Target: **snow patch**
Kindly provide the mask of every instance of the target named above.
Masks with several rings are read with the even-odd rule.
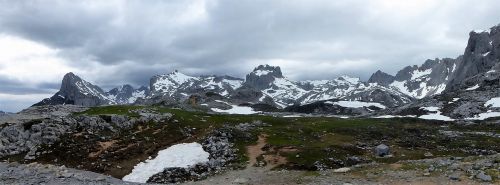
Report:
[[[490,33],[489,30],[485,30],[477,29],[478,30],[473,30],[473,32],[478,33],[484,33],[482,32]]]
[[[255,75],[259,76],[266,75],[270,73],[272,73],[272,71],[266,70],[256,70],[258,71],[254,71]]]
[[[430,120],[453,121],[455,120],[447,116],[441,115],[441,112],[439,107],[421,107],[420,109],[432,112],[436,112],[437,113],[426,114],[428,115],[423,115],[417,118],[423,119]]]
[[[484,105],[486,107],[490,106],[493,107],[500,107],[500,97],[496,97],[494,98],[493,98],[487,101]]]
[[[420,78],[424,76],[426,76],[432,73],[432,69],[428,69],[423,71],[417,70],[413,71],[412,73],[411,80],[414,80]]]
[[[459,98],[453,98],[452,101],[448,102],[448,104],[451,104],[461,99]]]
[[[186,168],[193,165],[200,163],[209,161],[209,153],[203,150],[202,145],[196,142],[194,143],[186,143],[174,145],[164,150],[158,152],[158,156],[153,159],[149,159],[136,165],[130,174],[126,175],[123,179],[125,181],[141,183],[146,183],[147,180],[152,176],[163,171],[166,168],[173,167],[177,167]]]
[[[403,116],[399,115],[380,115],[382,116],[377,116],[372,118],[403,118],[407,117],[414,118],[417,116],[415,115],[407,115]]]
[[[347,82],[352,84],[356,84],[360,82],[360,79],[358,78],[350,77],[346,75],[341,76],[338,80],[341,80],[342,79]]]
[[[343,107],[356,108],[367,107],[374,106],[379,108],[384,109],[387,107],[379,103],[368,102],[354,101],[337,101],[339,102],[326,101],[325,103],[342,106]]]
[[[226,110],[215,108],[210,109],[215,112],[225,113],[232,114],[245,114],[243,115],[251,114],[255,114],[259,112],[254,111],[251,107],[239,106],[233,105],[231,109]]]
[[[466,89],[466,91],[469,91],[478,89],[480,87],[479,84],[477,84],[473,86]]]
[[[474,117],[470,118],[466,118],[466,120],[483,120],[494,117],[500,117],[500,112],[487,112],[485,113],[481,113],[477,115]]]

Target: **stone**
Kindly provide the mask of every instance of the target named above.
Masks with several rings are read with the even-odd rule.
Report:
[[[238,184],[247,184],[249,181],[249,179],[245,178],[238,178],[234,180],[233,183]]]
[[[454,173],[450,175],[449,178],[451,180],[460,180],[460,174],[458,173]]]
[[[435,155],[431,154],[433,153],[428,152],[424,153],[424,156],[427,157],[432,157]]]
[[[383,156],[389,155],[389,153],[390,151],[388,146],[384,144],[381,144],[376,147],[375,148],[375,155],[381,157],[385,157]]]
[[[339,168],[334,170],[333,172],[338,173],[345,173],[351,170],[351,169],[347,167],[342,167],[344,168]]]
[[[492,181],[492,177],[489,175],[485,174],[485,172],[481,171],[476,175],[476,179],[477,178],[485,182],[490,182]]]

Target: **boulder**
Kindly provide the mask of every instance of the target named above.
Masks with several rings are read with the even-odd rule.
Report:
[[[388,146],[384,144],[381,144],[376,147],[375,148],[375,155],[381,157],[385,157],[383,156],[389,155],[389,153],[390,151]]]
[[[482,171],[480,172],[476,175],[476,179],[477,178],[485,182],[490,182],[492,181],[492,177],[491,176],[486,174]]]

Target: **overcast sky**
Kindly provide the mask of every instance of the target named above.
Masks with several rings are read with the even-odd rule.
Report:
[[[423,63],[428,58],[456,57],[463,53],[470,31],[476,29],[487,29],[500,23],[500,1],[496,0],[304,0],[175,0],[121,1],[117,0],[75,1],[62,1],[42,0],[36,1],[0,0],[0,110],[18,111],[56,92],[65,73],[72,71],[85,79],[106,89],[122,84],[147,85],[152,75],[168,73],[176,69],[189,75],[214,74],[226,74],[242,78],[258,64],[280,65],[284,75],[294,80],[315,79],[331,79],[344,74],[366,78],[378,69],[393,74],[405,66]]]

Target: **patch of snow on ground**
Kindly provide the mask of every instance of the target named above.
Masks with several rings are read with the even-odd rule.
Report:
[[[439,111],[440,108],[438,107],[421,107],[420,109],[428,111],[436,112]]]
[[[212,111],[216,112],[232,114],[255,114],[259,112],[254,111],[251,107],[239,106],[233,105],[231,109],[225,110],[216,108],[212,108]]]
[[[490,70],[485,73],[493,73],[497,71],[495,70]]]
[[[453,103],[461,99],[459,98],[453,98],[453,100],[447,103],[449,104]]]
[[[469,91],[477,89],[480,87],[479,84],[477,84],[473,86],[466,89],[466,91]]]
[[[164,150],[158,152],[158,156],[153,159],[149,159],[136,165],[130,174],[126,175],[122,180],[132,182],[145,183],[152,176],[163,171],[165,168],[174,167],[179,167],[186,168],[190,166],[194,165],[198,163],[207,162],[210,154],[203,150],[202,145],[196,142],[194,143],[186,143],[174,145]]]
[[[493,107],[500,107],[500,97],[496,97],[494,98],[493,98],[487,101],[484,105],[486,107],[490,106]]]
[[[325,103],[333,104],[334,105],[338,105],[344,107],[355,108],[368,107],[373,106],[378,107],[382,109],[384,109],[387,107],[379,103],[368,102],[354,101],[340,101],[336,102],[326,101]]]
[[[419,117],[417,117],[421,119],[432,120],[451,121],[453,121],[455,120],[447,116],[441,115],[441,112],[439,107],[422,107],[419,109],[421,109],[432,112],[437,112],[435,113],[431,113],[426,115],[422,115]]]
[[[487,113],[482,113],[472,118],[466,118],[466,120],[483,120],[494,117],[500,117],[500,112],[485,112]]]
[[[415,115],[407,115],[403,116],[399,115],[380,115],[382,116],[377,116],[372,118],[400,118],[409,117],[413,118],[417,116]]]
[[[286,115],[282,117],[289,118],[293,118],[300,117],[304,117],[301,115]]]

